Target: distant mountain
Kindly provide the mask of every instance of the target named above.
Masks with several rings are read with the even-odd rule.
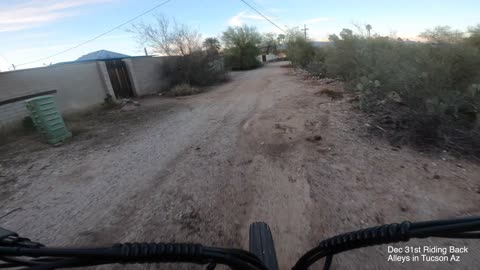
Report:
[[[82,61],[99,60],[110,59],[121,58],[130,57],[130,56],[123,54],[118,53],[105,50],[100,50],[82,56],[75,61]]]

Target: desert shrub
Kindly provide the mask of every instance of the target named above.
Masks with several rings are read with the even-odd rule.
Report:
[[[224,60],[218,52],[210,52],[198,51],[183,57],[180,65],[180,69],[182,70],[185,77],[183,81],[190,84],[194,86],[206,86],[214,84],[220,82],[224,81],[226,77],[226,72],[224,66]]]
[[[475,25],[477,26],[469,27],[468,32],[468,36],[465,40],[465,42],[469,45],[477,48],[480,49],[480,24]]]
[[[165,78],[169,78],[171,87],[172,86],[185,83],[194,86],[202,87],[225,81],[227,78],[227,73],[224,67],[223,57],[218,52],[204,51],[197,51],[185,56],[169,57],[167,61],[164,62],[163,70]]]
[[[286,50],[287,56],[290,61],[296,67],[306,68],[313,61],[316,54],[313,45],[309,41],[305,39],[303,33],[295,28],[288,31],[286,38]]]
[[[345,28],[338,36],[334,35],[329,38],[333,46],[324,49],[318,59],[324,59],[322,65],[313,60],[307,64],[307,70],[344,80],[347,88],[358,93],[360,98],[360,108],[372,114],[377,124],[385,128],[391,127],[391,139],[399,143],[413,142],[418,145],[438,145],[451,150],[472,153],[480,156],[480,50],[471,44],[471,37],[466,41],[421,43],[404,41],[387,37],[369,37],[357,35]]]
[[[329,48],[315,48],[313,57],[308,61],[307,60],[304,68],[310,73],[316,76],[321,77],[325,77],[327,72],[326,66],[325,63],[326,52]]]
[[[29,116],[27,116],[22,119],[22,127],[27,130],[35,130],[35,125],[32,118]]]

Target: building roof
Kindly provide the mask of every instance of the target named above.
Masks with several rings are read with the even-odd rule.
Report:
[[[86,61],[97,60],[112,59],[125,58],[130,57],[130,56],[106,50],[100,50],[82,56],[75,61]]]

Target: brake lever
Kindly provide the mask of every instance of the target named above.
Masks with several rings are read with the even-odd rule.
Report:
[[[6,238],[8,237],[15,236],[19,236],[16,233],[5,229],[1,227],[0,228],[0,241],[1,241]]]
[[[42,244],[34,242],[27,238],[19,237],[17,233],[10,231],[0,227],[0,246],[19,247],[32,248],[36,248],[45,247]]]

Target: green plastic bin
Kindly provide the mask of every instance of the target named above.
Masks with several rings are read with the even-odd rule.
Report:
[[[61,115],[58,110],[54,100],[54,97],[50,95],[46,95],[44,96],[36,97],[25,101],[27,107],[30,112],[32,120],[37,129],[47,140],[48,144],[59,145],[64,141],[72,136],[71,132],[67,128]]]

